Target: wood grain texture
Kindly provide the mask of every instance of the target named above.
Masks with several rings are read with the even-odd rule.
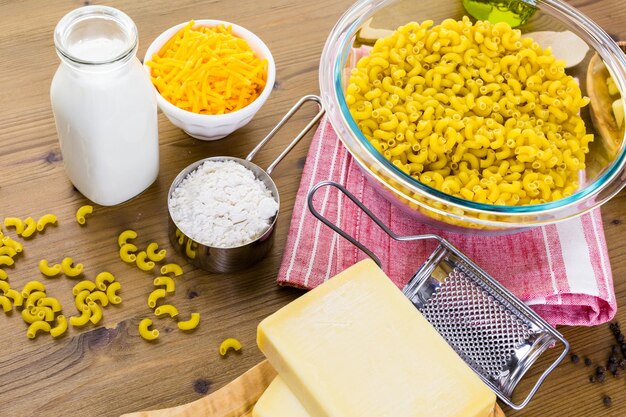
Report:
[[[18,288],[31,279],[40,279],[36,264],[42,257],[56,262],[68,255],[83,263],[88,278],[105,269],[114,273],[122,284],[123,304],[104,309],[104,325],[70,330],[68,335],[56,341],[44,336],[32,341],[26,338],[26,327],[18,313],[0,317],[0,416],[114,416],[135,411],[179,406],[214,392],[264,359],[255,344],[256,327],[259,321],[302,293],[297,290],[277,287],[275,281],[310,136],[293,151],[272,174],[281,194],[282,205],[274,247],[267,258],[252,269],[238,274],[213,275],[184,264],[185,273],[172,300],[183,316],[197,310],[203,317],[200,327],[192,334],[182,334],[171,320],[154,320],[162,335],[156,343],[147,343],[138,336],[137,326],[141,318],[152,315],[145,302],[154,276],[122,263],[117,256],[117,234],[127,228],[138,230],[140,247],[154,240],[169,251],[168,260],[182,262],[167,242],[166,194],[171,181],[187,164],[208,156],[225,155],[244,156],[301,95],[318,92],[317,70],[320,53],[330,29],[353,0],[320,0],[313,2],[281,0],[184,0],[173,2],[162,0],[110,0],[101,3],[125,10],[136,23],[141,36],[138,56],[142,57],[149,42],[165,29],[191,18],[213,18],[236,22],[258,34],[270,47],[277,63],[277,88],[251,123],[225,140],[207,143],[191,139],[161,116],[159,120],[161,163],[158,181],[139,197],[117,207],[97,207],[85,227],[79,227],[73,219],[75,210],[88,201],[75,190],[65,176],[49,100],[49,85],[58,63],[52,39],[53,28],[62,16],[84,2],[75,0],[0,0],[0,216],[36,217],[50,211],[59,216],[59,225],[25,242],[25,249],[15,266],[9,269],[10,282]],[[626,378],[594,385],[586,382],[591,369],[569,363],[559,367],[524,411],[504,410],[508,416],[626,416]],[[622,193],[603,208],[607,236],[619,305],[626,301],[626,230],[625,219],[626,195]],[[593,328],[562,328],[574,351],[595,361],[605,361],[613,341],[606,325]],[[571,0],[571,4],[579,7],[615,36],[626,38],[626,10],[618,0]],[[258,164],[264,168],[315,111],[307,108],[258,156]],[[67,314],[73,314],[71,292],[75,281],[64,278],[48,282],[49,294],[60,299]],[[244,343],[242,353],[220,357],[217,350],[221,340],[234,336]],[[601,403],[604,393],[614,398],[610,410]],[[620,310],[617,317],[626,323],[626,312]]]

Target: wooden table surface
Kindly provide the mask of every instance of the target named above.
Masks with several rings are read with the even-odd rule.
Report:
[[[277,85],[268,102],[249,125],[224,140],[211,143],[192,140],[160,115],[161,166],[158,181],[139,197],[116,207],[97,207],[85,227],[79,227],[73,218],[76,208],[89,202],[75,191],[65,175],[49,100],[49,86],[58,62],[51,33],[60,18],[83,1],[7,0],[0,2],[0,216],[36,217],[51,212],[59,216],[59,224],[25,243],[25,250],[10,273],[10,283],[17,288],[32,279],[42,279],[36,267],[39,259],[59,260],[68,255],[84,264],[87,278],[105,269],[114,273],[122,284],[123,304],[105,308],[103,325],[70,330],[68,335],[56,341],[45,335],[34,340],[26,339],[26,327],[18,312],[6,317],[0,312],[0,416],[116,416],[126,412],[167,407],[189,402],[216,390],[263,359],[255,343],[255,329],[260,320],[302,293],[296,290],[277,287],[275,280],[310,136],[288,156],[273,175],[281,194],[282,204],[274,248],[266,259],[246,272],[230,275],[211,275],[185,264],[173,301],[184,316],[195,310],[202,314],[202,324],[193,334],[182,334],[170,320],[155,320],[162,333],[157,343],[147,343],[138,336],[137,326],[141,318],[152,316],[145,302],[154,277],[118,260],[116,236],[126,228],[136,229],[140,246],[154,240],[167,249],[166,194],[171,181],[184,166],[203,157],[215,155],[245,156],[255,143],[301,95],[318,92],[318,59],[329,30],[353,0],[318,0],[314,2],[279,0],[185,0],[173,2],[163,0],[105,1],[101,3],[124,10],[136,22],[140,35],[139,57],[143,56],[148,43],[166,28],[192,18],[215,18],[235,22],[255,31],[270,46],[277,63]],[[529,406],[521,412],[506,411],[508,416],[626,416],[626,376],[591,386],[587,379],[592,369],[567,362],[557,369]],[[626,215],[626,193],[622,193],[603,207],[604,220],[619,305],[626,301]],[[560,328],[578,355],[590,357],[595,363],[606,361],[613,340],[606,324],[592,328]],[[626,11],[619,0],[570,0],[571,4],[580,8],[614,36],[626,39]],[[313,112],[309,108],[257,158],[264,167]],[[49,294],[72,307],[71,289],[75,281],[64,278],[46,281]],[[227,337],[237,337],[244,345],[242,353],[220,358],[218,344]],[[608,393],[614,404],[608,409],[601,400]],[[170,251],[169,261],[184,262]],[[626,324],[626,309],[616,315]]]

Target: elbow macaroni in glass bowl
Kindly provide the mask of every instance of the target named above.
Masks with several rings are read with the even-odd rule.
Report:
[[[624,127],[613,137],[607,137],[597,116],[599,112],[610,112],[611,106],[593,106],[588,97],[596,88],[587,82],[594,53],[599,56],[621,92],[625,90],[626,58],[602,30],[576,10],[555,0],[538,0],[536,13],[518,32],[506,24],[471,20],[458,0],[442,0],[425,2],[362,0],[345,13],[328,37],[320,65],[321,95],[335,131],[375,188],[417,219],[451,230],[475,233],[506,233],[574,217],[602,204],[624,187]],[[567,62],[533,40],[533,34],[545,30],[568,32],[591,50],[580,62]]]

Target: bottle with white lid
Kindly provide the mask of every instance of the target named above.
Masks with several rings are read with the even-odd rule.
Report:
[[[155,181],[159,167],[158,124],[155,92],[148,75],[137,58],[138,34],[134,22],[124,13],[114,8],[103,6],[85,6],[70,12],[57,24],[54,35],[55,46],[61,63],[51,83],[51,101],[61,149],[67,175],[76,188],[87,198],[100,205],[113,205],[121,203],[139,194]]]

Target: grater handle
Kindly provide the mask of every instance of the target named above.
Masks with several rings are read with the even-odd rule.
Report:
[[[382,270],[382,264],[379,258],[369,249],[334,223],[318,212],[313,203],[313,198],[315,194],[320,188],[328,186],[335,188],[347,197],[372,220],[388,235],[393,239],[397,241],[406,241],[430,239],[434,239],[441,243],[445,240],[439,236],[434,234],[430,234],[407,236],[399,236],[395,233],[375,215],[358,199],[342,185],[333,181],[322,181],[315,185],[308,193],[307,200],[308,208],[314,216],[324,224],[343,237],[369,256]]]

